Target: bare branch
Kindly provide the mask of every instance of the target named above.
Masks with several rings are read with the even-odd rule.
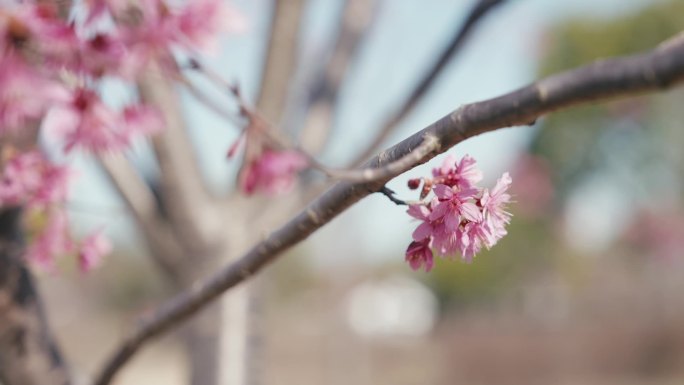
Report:
[[[333,178],[346,181],[359,183],[364,182],[370,182],[394,177],[405,170],[411,168],[418,161],[439,147],[439,142],[434,136],[426,136],[425,140],[417,147],[409,153],[398,159],[390,163],[377,167],[370,167],[358,169],[346,170],[331,169],[326,167],[321,164],[308,154],[304,153],[308,158],[311,164]]]
[[[208,95],[201,90],[193,84],[187,79],[180,79],[179,81],[186,87],[187,91],[201,103],[206,107],[213,111],[220,116],[225,119],[232,122],[238,126],[242,124],[239,120],[238,113],[232,113],[218,103]]]
[[[178,272],[182,270],[182,266],[188,263],[182,254],[181,248],[168,225],[160,216],[156,200],[149,187],[143,180],[127,159],[122,154],[106,154],[99,157],[100,163],[116,189],[132,213],[137,224],[143,232],[151,250],[151,255],[159,266],[174,283],[181,282]]]
[[[261,90],[257,99],[257,106],[268,119],[275,122],[280,122],[285,108],[290,82],[295,71],[298,51],[298,36],[300,23],[306,2],[302,0],[291,0],[285,1],[273,0],[274,11],[272,21],[268,49],[261,77]]]
[[[486,14],[496,6],[505,2],[507,0],[478,0],[457,32],[436,61],[424,75],[420,82],[418,83],[409,96],[393,114],[386,120],[377,133],[377,135],[373,140],[355,159],[351,164],[355,166],[360,164],[371,156],[388,137],[401,121],[411,113],[435,82],[438,77],[460,50],[472,30],[479,21],[483,19]]]
[[[119,369],[148,341],[189,317],[224,292],[247,279],[288,249],[306,238],[352,205],[373,192],[380,191],[391,178],[419,164],[423,163],[467,138],[505,127],[529,124],[544,114],[575,105],[664,89],[684,81],[684,33],[667,41],[651,52],[638,55],[601,61],[547,78],[497,98],[462,106],[429,126],[381,153],[365,164],[377,168],[397,160],[412,152],[431,136],[439,140],[438,148],[386,178],[366,183],[339,182],[312,203],[299,214],[250,250],[240,258],[204,281],[199,282],[170,300],[151,316],[143,320],[140,327],[128,337],[107,362],[95,384],[108,385]]]
[[[142,224],[152,224],[152,220],[157,216],[157,206],[155,198],[147,185],[125,157],[121,154],[104,154],[99,157],[99,161],[118,191],[133,214],[136,220]]]
[[[335,108],[342,83],[351,65],[357,56],[361,43],[369,30],[377,2],[373,0],[347,0],[342,13],[339,30],[333,52],[323,71],[313,71],[320,74],[309,91],[306,102],[306,113],[302,130],[299,136],[301,145],[308,152],[316,154],[323,148],[332,127]]]
[[[183,229],[184,233],[182,238],[191,249],[198,248],[207,243],[213,237],[211,225],[205,221],[205,215],[210,209],[211,197],[202,178],[186,128],[180,102],[175,88],[172,79],[160,77],[161,69],[150,70],[150,74],[139,81],[138,88],[141,100],[156,106],[161,110],[166,126],[165,130],[151,139],[160,171],[160,182],[163,193],[161,198],[168,213],[168,219],[173,229]]]

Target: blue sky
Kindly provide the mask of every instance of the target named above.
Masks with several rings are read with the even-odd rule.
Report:
[[[473,2],[441,0],[381,1],[380,13],[347,85],[343,88],[333,147],[322,157],[329,164],[340,164],[353,156],[353,152],[403,97],[421,73],[448,40]],[[509,4],[499,7],[477,28],[459,57],[452,63],[414,113],[405,120],[387,146],[420,129],[461,105],[505,93],[534,80],[538,45],[547,26],[568,17],[611,17],[654,2],[654,0],[584,0],[564,1],[542,0],[509,0]],[[413,225],[404,211],[381,197],[371,197],[361,202],[311,238],[305,247],[317,262],[327,265],[348,261],[352,255],[363,255],[370,264],[390,258],[401,259]],[[232,2],[248,16],[251,26],[245,34],[225,38],[219,54],[207,58],[207,62],[229,79],[237,79],[248,96],[256,93],[264,36],[265,12],[268,2],[264,0],[241,0]],[[74,206],[100,208],[91,212],[76,210],[72,212],[73,219],[82,229],[106,224],[108,232],[120,239],[130,239],[135,233],[121,203],[87,155],[73,157],[81,175],[73,187]],[[232,183],[235,165],[225,161],[226,150],[237,134],[234,128],[186,96],[185,108],[190,124],[193,141],[198,148],[203,171],[216,189],[224,189]],[[478,160],[489,183],[497,178],[528,140],[533,128],[526,127],[501,130],[471,139],[448,152],[460,156],[470,153]],[[339,8],[338,0],[314,0],[307,16],[307,46],[303,53],[303,61],[314,60],[326,43],[335,10]],[[441,157],[394,180],[389,186],[407,197],[406,180],[429,172],[429,168],[440,162]],[[148,164],[141,145],[133,156],[143,165]]]

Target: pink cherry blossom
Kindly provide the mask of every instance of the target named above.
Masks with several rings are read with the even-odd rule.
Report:
[[[437,222],[433,224],[432,245],[437,252],[438,255],[443,257],[455,255],[462,247],[462,234],[460,226],[454,230],[448,229],[444,223]]]
[[[185,42],[189,48],[210,49],[218,45],[218,32],[226,26],[228,26],[235,22],[239,22],[240,18],[236,17],[234,12],[229,13],[224,1],[218,0],[195,0],[187,3],[185,7],[179,12],[176,22],[179,34],[178,38],[181,42]]]
[[[465,262],[470,263],[472,262],[475,255],[481,251],[484,240],[488,234],[483,227],[482,223],[471,222],[464,225],[461,231],[461,245],[460,243],[462,257]]]
[[[152,108],[145,106],[129,106],[120,114],[114,111],[102,102],[99,97],[94,91],[84,88],[80,88],[74,91],[72,99],[67,105],[54,107],[47,116],[43,123],[43,130],[55,136],[62,138],[65,142],[64,151],[68,152],[79,147],[95,152],[117,151],[127,148],[133,136],[140,134],[149,134],[159,131],[162,125],[160,115]]]
[[[161,115],[158,110],[149,106],[140,104],[126,106],[121,114],[122,130],[125,136],[129,139],[136,136],[147,136],[155,134],[161,131],[164,127],[163,117]]]
[[[298,152],[294,151],[276,151],[267,149],[259,156],[244,166],[240,176],[240,185],[243,192],[249,195],[258,192],[263,192],[270,195],[274,195],[288,191],[293,186],[296,174],[307,166],[308,162],[304,156]]]
[[[432,169],[432,173],[434,177],[442,177],[446,176],[453,171],[456,164],[457,160],[456,156],[452,154],[448,154],[444,159],[440,167]]]
[[[30,152],[17,155],[6,160],[0,182],[0,201],[2,206],[21,204],[24,198],[32,194],[39,189],[42,181],[42,175],[41,171],[42,157],[38,152]]]
[[[97,265],[99,264],[102,258],[111,252],[112,247],[110,241],[106,238],[101,230],[98,230],[87,237],[81,242],[78,254],[78,258],[79,266],[82,272],[87,272],[93,269]]]
[[[457,163],[453,157],[447,157],[441,167],[433,170],[433,178],[421,178],[424,184],[421,194],[421,200],[431,192],[435,195],[429,203],[417,203],[409,205],[407,212],[412,217],[421,221],[412,234],[413,241],[406,252],[406,260],[414,270],[424,265],[427,271],[432,268],[433,251],[439,257],[455,258],[459,253],[464,262],[470,263],[483,247],[489,248],[495,245],[506,233],[505,227],[510,221],[511,214],[506,211],[506,206],[510,201],[510,195],[507,191],[512,181],[508,173],[504,173],[492,190],[478,188],[477,184],[482,178],[482,173],[476,168],[474,159],[467,156]],[[418,186],[415,178],[411,185],[415,190]]]
[[[79,88],[74,91],[71,101],[67,105],[55,107],[47,116],[43,123],[42,129],[50,133],[55,134],[63,138],[65,142],[64,150],[68,152],[77,147],[82,147],[92,151],[120,150],[127,145],[127,138],[120,132],[116,128],[117,117],[116,113],[103,103],[94,91],[84,88]]]
[[[27,2],[21,5],[13,15],[25,30],[26,44],[30,44],[33,49],[39,52],[42,60],[41,64],[52,68],[58,71],[65,67],[71,68],[74,57],[80,45],[80,39],[77,33],[74,23],[67,23],[59,16],[56,4],[46,2],[34,3]]]
[[[6,160],[5,166],[0,181],[0,205],[13,205],[26,204],[30,206],[46,206],[56,203],[61,203],[66,199],[69,175],[69,171],[66,167],[53,165],[44,158],[40,153],[35,151],[19,154]]]
[[[483,176],[482,172],[476,167],[476,160],[470,156],[466,154],[456,166],[454,173],[454,177],[458,186],[462,188],[469,188],[474,186],[482,180]]]
[[[405,259],[413,270],[419,270],[422,266],[427,273],[432,269],[434,264],[432,251],[429,244],[429,240],[420,241],[412,241],[407,250]]]
[[[100,32],[82,41],[78,53],[77,59],[72,68],[75,72],[89,75],[96,79],[106,75],[112,75],[119,76],[127,80],[132,79],[139,73],[143,66],[139,63],[135,61],[135,58],[128,54],[128,50],[125,43],[117,33],[114,31],[108,33]]]
[[[449,230],[454,232],[460,224],[462,219],[473,221],[479,221],[481,217],[480,209],[472,201],[478,190],[471,188],[461,191],[455,190],[455,188],[440,184],[435,186],[433,190],[439,201],[433,209],[429,219],[433,220],[442,219]]]
[[[408,207],[407,213],[411,216],[423,222],[414,230],[412,237],[416,241],[420,241],[424,239],[429,237],[434,231],[433,226],[429,218],[432,211],[425,205],[421,204],[413,204]]]
[[[70,169],[64,166],[58,166],[46,163],[42,170],[42,179],[40,185],[27,203],[31,206],[39,205],[46,206],[57,203],[60,204],[66,201],[68,192],[68,182],[72,174]]]
[[[476,160],[468,155],[464,156],[458,163],[453,155],[450,155],[445,158],[440,168],[433,169],[433,177],[435,177],[435,183],[450,186],[456,186],[460,189],[470,189],[482,180],[483,175],[476,165]]]
[[[9,131],[13,131],[25,127],[29,121],[41,118],[53,103],[65,101],[68,97],[68,92],[65,87],[54,81],[44,78],[39,72],[25,64],[22,60],[12,55],[8,55],[0,58],[0,134]]]
[[[510,222],[511,214],[506,211],[506,205],[510,202],[511,196],[507,192],[512,180],[508,173],[504,173],[498,180],[494,188],[490,191],[485,188],[480,203],[482,207],[487,230],[488,230],[493,238],[497,240],[506,235],[505,226]]]

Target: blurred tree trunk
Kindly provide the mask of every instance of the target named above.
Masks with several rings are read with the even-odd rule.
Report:
[[[0,382],[4,385],[65,385],[71,383],[68,369],[49,330],[43,308],[32,277],[23,260],[24,244],[21,226],[21,208],[5,208],[0,210]]]

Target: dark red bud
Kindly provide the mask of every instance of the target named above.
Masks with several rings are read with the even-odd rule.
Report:
[[[414,190],[419,188],[421,183],[421,179],[419,178],[415,178],[417,179],[411,179],[408,181],[408,185],[409,189]]]

